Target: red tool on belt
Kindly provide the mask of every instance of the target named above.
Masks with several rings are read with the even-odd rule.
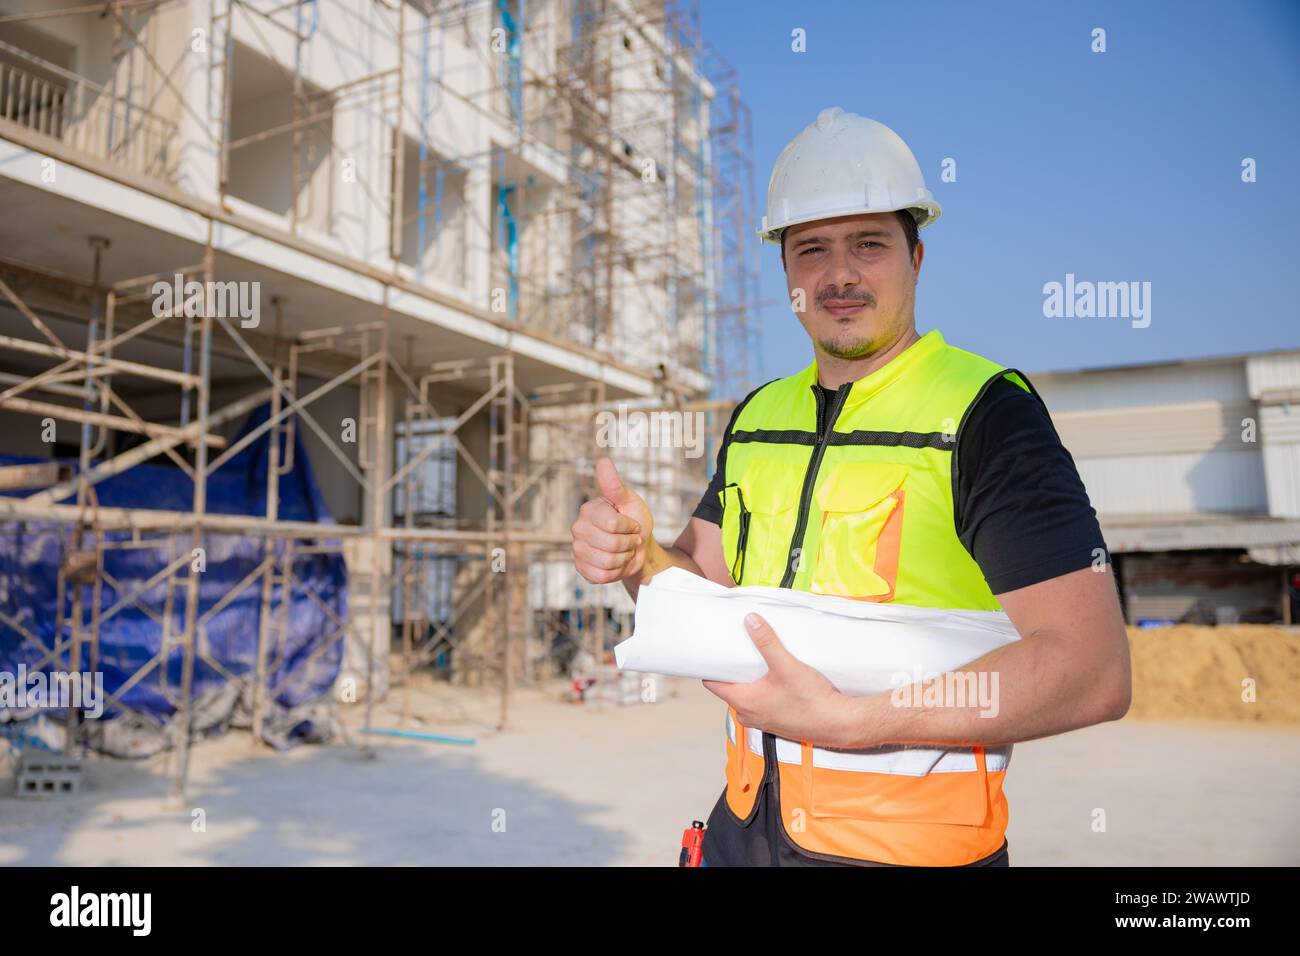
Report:
[[[701,867],[702,855],[702,849],[706,828],[704,822],[696,820],[684,831],[679,862],[679,867]]]

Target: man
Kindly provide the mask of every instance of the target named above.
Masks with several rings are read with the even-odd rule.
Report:
[[[769,382],[744,397],[729,421],[712,483],[674,547],[659,546],[644,499],[623,486],[608,458],[596,464],[601,497],[584,503],[573,526],[575,566],[592,583],[622,581],[632,595],[659,570],[675,565],[725,585],[774,585],[851,598],[974,611],[1005,611],[1021,638],[944,677],[917,674],[914,683],[874,697],[849,698],[789,653],[762,617],[746,624],[769,672],[753,684],[704,683],[728,704],[726,787],[709,820],[703,851],[706,865],[1007,865],[1007,802],[1001,788],[1014,742],[1053,735],[1124,716],[1131,700],[1128,643],[1105,545],[1082,483],[1038,395],[1023,374],[947,344],[937,330],[917,334],[914,295],[925,251],[917,233],[941,213],[908,147],[891,129],[837,108],[826,110],[785,148],[773,170],[761,236],[780,245],[792,304],[813,344],[814,362],[798,374]],[[979,688],[988,693],[953,694],[957,688]]]

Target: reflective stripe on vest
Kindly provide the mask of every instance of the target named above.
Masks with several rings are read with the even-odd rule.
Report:
[[[922,776],[932,773],[975,772],[979,769],[974,747],[927,748],[898,745],[886,745],[881,747],[862,751],[829,750],[817,747],[811,747],[813,767],[842,771],[897,774],[909,776]],[[774,735],[778,762],[798,765],[802,763],[802,747],[800,743]],[[1006,771],[1013,747],[1009,745],[983,748],[986,759],[986,768],[989,772]],[[762,755],[762,731],[747,727],[746,737],[750,753]],[[726,730],[729,742],[735,745],[735,726],[729,709],[726,715]]]
[[[957,441],[970,411],[993,383],[1003,377],[1038,397],[1024,375],[945,343],[939,331],[928,332],[875,372],[837,389],[822,427],[816,360],[797,374],[765,384],[747,397],[733,415],[725,464],[721,528],[723,554],[735,584],[785,587],[860,600],[952,609],[1001,610],[976,563],[958,537],[955,493],[961,468]],[[742,822],[752,818],[763,780],[774,784],[786,837],[808,854],[828,859],[926,866],[954,866],[973,862],[1000,849],[1009,811],[1001,789],[1012,747],[935,747],[896,745],[863,751],[826,750],[744,727],[745,741],[737,747],[735,713],[727,709],[726,805]]]

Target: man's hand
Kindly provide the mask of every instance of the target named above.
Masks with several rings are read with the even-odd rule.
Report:
[[[640,577],[647,568],[647,560],[658,549],[653,537],[653,518],[645,500],[624,486],[612,461],[603,456],[596,463],[597,483],[601,496],[587,501],[580,508],[578,518],[571,527],[575,568],[584,578],[594,584],[602,584]]]
[[[820,672],[798,660],[783,645],[768,622],[756,614],[747,614],[746,625],[749,635],[767,663],[768,673],[750,684],[703,680],[704,686],[733,707],[742,724],[773,733],[785,738],[823,746],[847,748],[866,746],[858,701],[839,692]]]

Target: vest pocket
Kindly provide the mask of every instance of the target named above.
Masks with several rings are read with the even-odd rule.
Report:
[[[736,585],[778,585],[782,577],[797,513],[797,501],[789,500],[788,487],[791,466],[788,462],[759,460],[752,463],[740,474],[740,480],[726,485],[722,490],[722,536],[724,557]]]
[[[867,822],[955,824],[977,826],[985,824],[989,810],[989,784],[985,753],[982,747],[941,749],[880,747],[879,765],[864,772],[816,766],[813,748],[803,743],[799,772],[801,787],[813,819],[854,819]]]
[[[907,471],[907,465],[886,462],[845,462],[835,467],[817,490],[816,499],[823,515],[817,557],[809,588],[814,593],[881,601],[892,600],[896,588]]]

